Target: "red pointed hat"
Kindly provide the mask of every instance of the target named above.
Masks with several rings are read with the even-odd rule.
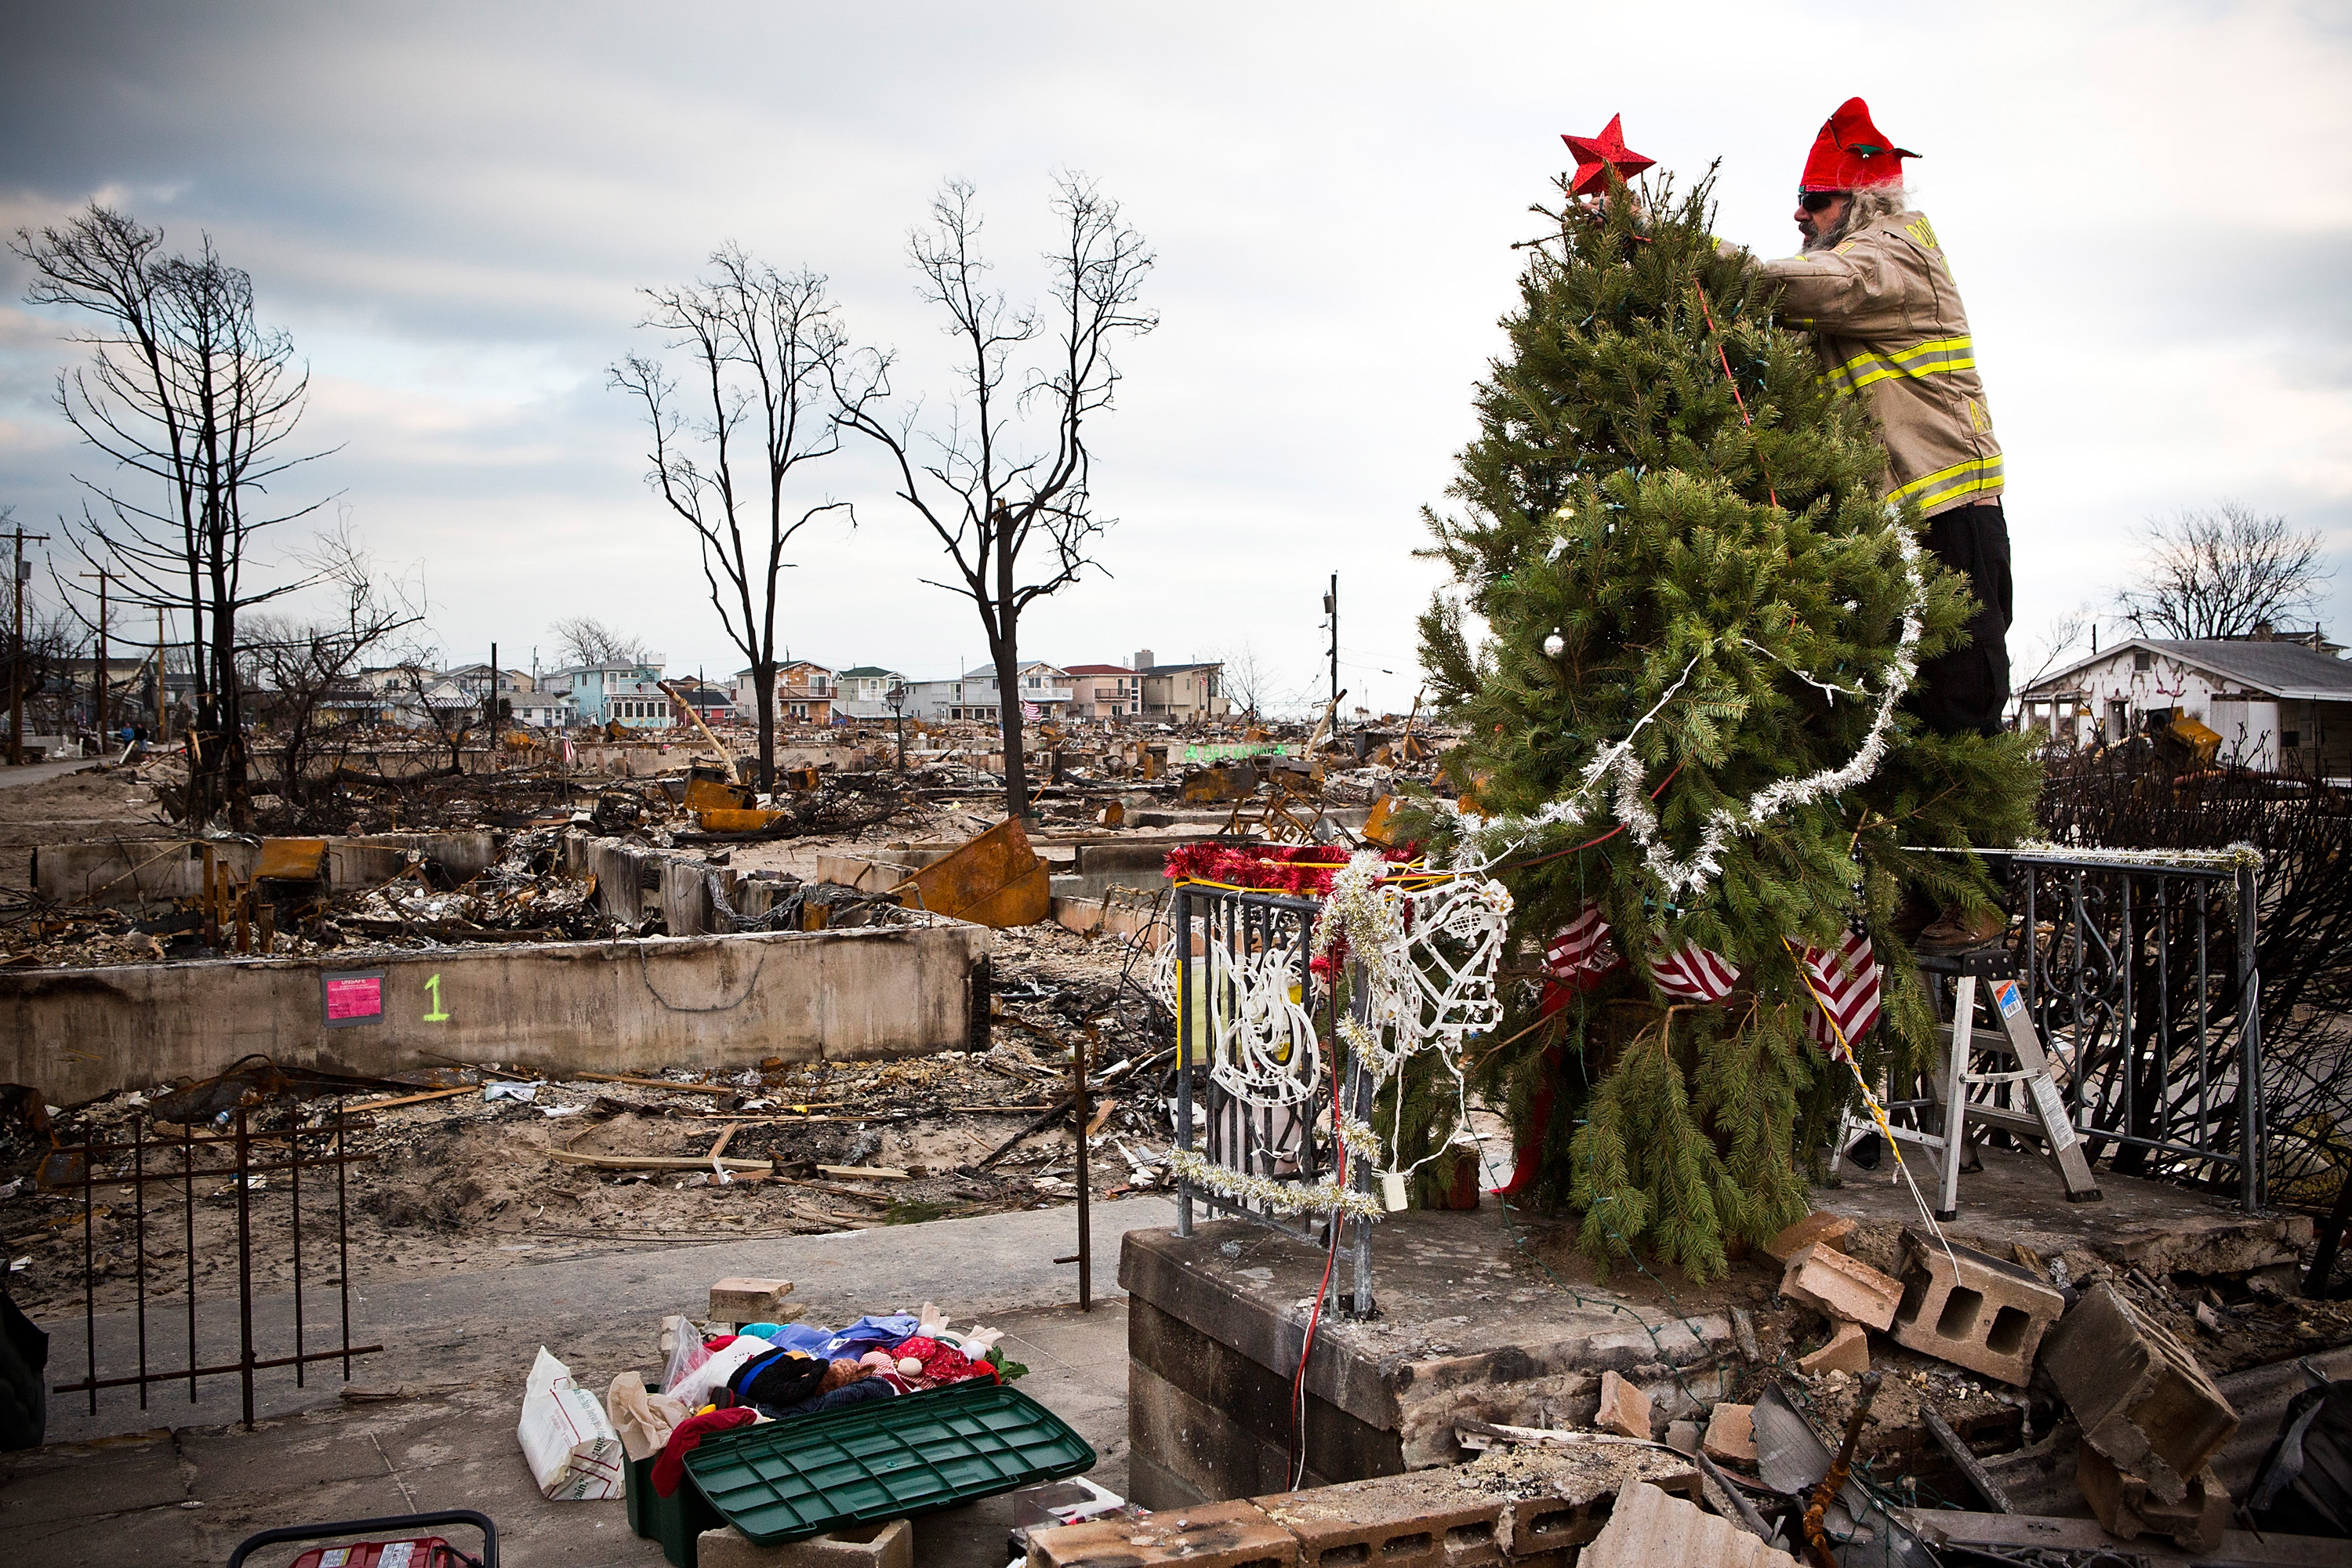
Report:
[[[1920,155],[1896,146],[1874,125],[1866,102],[1855,96],[1840,106],[1822,126],[1811,148],[1801,177],[1800,192],[1843,191],[1903,185],[1902,160]]]
[[[1607,190],[1607,168],[1615,167],[1622,177],[1629,179],[1654,165],[1655,161],[1630,150],[1623,142],[1621,126],[1622,115],[1614,115],[1598,137],[1580,137],[1563,133],[1562,138],[1577,158],[1577,171],[1570,186],[1573,195],[1585,195]]]

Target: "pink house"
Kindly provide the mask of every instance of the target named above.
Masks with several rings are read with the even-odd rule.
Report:
[[[1129,668],[1106,664],[1083,664],[1066,668],[1074,694],[1070,711],[1076,718],[1120,721],[1140,718],[1142,706],[1142,678],[1139,672]]]

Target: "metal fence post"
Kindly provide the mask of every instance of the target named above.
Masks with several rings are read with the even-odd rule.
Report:
[[[1180,1151],[1192,1149],[1192,901],[1189,889],[1180,884],[1176,889],[1176,972],[1178,994],[1176,999],[1177,1072],[1176,1143]],[[1177,1187],[1177,1237],[1189,1237],[1193,1232],[1192,1184],[1180,1176]]]
[[[2265,1136],[2263,1122],[2261,981],[2257,954],[2257,881],[2253,867],[2242,865],[2237,871],[2238,914],[2239,1022],[2242,1056],[2239,1091],[2239,1124],[2242,1142],[2241,1205],[2245,1213],[2256,1212],[2264,1199]]]

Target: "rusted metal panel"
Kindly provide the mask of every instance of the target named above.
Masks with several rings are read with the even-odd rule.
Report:
[[[1050,917],[1050,879],[1047,866],[1034,851],[1018,819],[1009,817],[901,883],[897,890],[902,904],[996,928],[1036,923]]]
[[[1181,784],[1181,798],[1186,805],[1219,804],[1246,799],[1256,791],[1261,782],[1259,772],[1248,764],[1220,763],[1188,775]]]
[[[788,814],[776,810],[704,806],[698,813],[703,831],[713,833],[745,833],[761,831]]]
[[[752,807],[755,793],[751,787],[734,783],[726,769],[698,764],[690,766],[682,804],[689,810],[699,812],[713,810],[743,810]]]
[[[254,878],[296,881],[317,881],[324,879],[328,848],[325,838],[264,838],[253,874]]]

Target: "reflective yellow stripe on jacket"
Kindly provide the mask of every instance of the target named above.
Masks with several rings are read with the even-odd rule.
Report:
[[[1915,498],[1925,510],[1972,493],[2002,488],[2002,458],[1997,454],[1988,458],[1968,460],[1913,480],[1894,490],[1886,499],[1896,505]]]
[[[1893,354],[1863,353],[1821,374],[1821,378],[1839,393],[1854,393],[1880,380],[1897,375],[1917,378],[1975,368],[1971,338],[1964,336],[1927,341]]]

